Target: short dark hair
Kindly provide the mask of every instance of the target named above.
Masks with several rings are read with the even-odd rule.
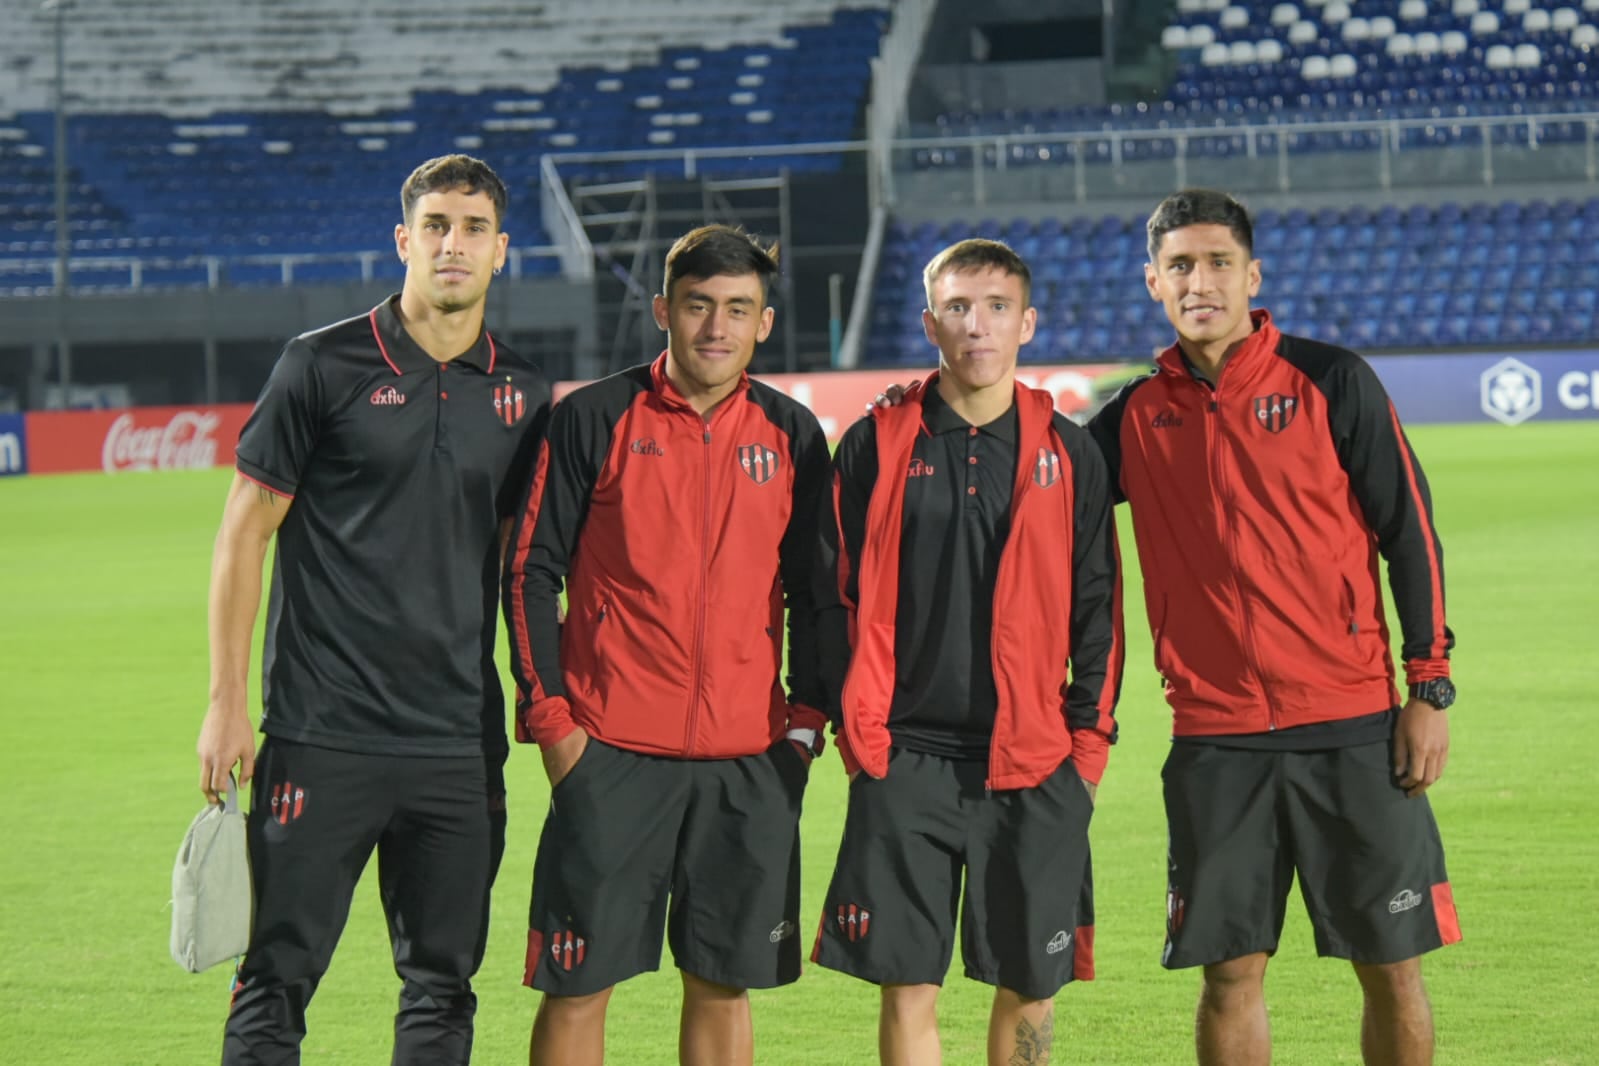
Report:
[[[401,191],[403,219],[407,225],[411,224],[416,203],[425,195],[433,192],[463,190],[469,194],[486,193],[494,204],[496,225],[503,224],[508,202],[506,186],[492,168],[482,160],[463,154],[451,154],[430,159],[416,167],[404,183]]]
[[[942,250],[927,263],[923,276],[927,305],[931,310],[933,301],[932,292],[935,282],[946,273],[972,271],[994,268],[1006,274],[1018,277],[1022,282],[1023,306],[1030,306],[1031,275],[1030,269],[1018,253],[1002,242],[987,239],[974,238],[961,241]]]
[[[1147,221],[1148,251],[1150,263],[1158,263],[1158,252],[1164,237],[1168,232],[1191,225],[1214,224],[1226,226],[1243,249],[1252,255],[1253,241],[1253,224],[1249,212],[1239,200],[1225,192],[1201,188],[1189,188],[1168,196],[1157,207]]]
[[[681,278],[707,279],[711,277],[756,275],[760,281],[763,299],[767,296],[770,280],[778,271],[779,245],[764,246],[758,238],[737,227],[713,224],[697,228],[683,235],[672,245],[665,258],[663,294],[670,301],[674,283]]]

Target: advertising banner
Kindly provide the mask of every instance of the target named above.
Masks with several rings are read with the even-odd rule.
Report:
[[[0,476],[10,476],[26,474],[28,470],[27,439],[24,416],[20,414],[0,414]]]
[[[236,441],[253,405],[233,404],[212,406],[152,407],[99,411],[42,412],[26,414],[28,467],[30,473],[102,470],[108,473],[176,469],[195,469],[233,465]]]
[[[1599,349],[1587,351],[1447,354],[1379,356],[1369,360],[1390,395],[1402,420],[1407,424],[1484,422],[1489,420],[1508,425],[1551,420],[1591,420],[1599,418]]]

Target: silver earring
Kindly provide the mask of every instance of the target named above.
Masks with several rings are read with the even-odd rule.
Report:
[[[501,268],[497,267],[493,271],[493,276],[499,276],[501,273]]]

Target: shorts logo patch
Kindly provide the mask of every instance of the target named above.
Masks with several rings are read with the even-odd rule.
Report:
[[[744,473],[758,485],[768,483],[777,472],[779,456],[776,452],[760,444],[740,445],[737,450],[739,464]]]
[[[1408,889],[1403,889],[1389,902],[1388,909],[1390,914],[1399,914],[1416,908],[1424,901],[1422,896]]]
[[[1034,466],[1033,477],[1035,484],[1042,488],[1048,488],[1052,486],[1059,480],[1061,463],[1058,454],[1053,451],[1043,448],[1039,448]]]
[[[304,789],[296,787],[290,782],[286,781],[273,787],[270,802],[271,818],[280,824],[285,825],[301,816],[304,810],[306,794]]]
[[[554,967],[570,973],[584,962],[586,955],[586,940],[571,931],[556,931],[551,937],[550,951]]]
[[[1174,937],[1181,929],[1185,914],[1185,901],[1182,896],[1175,888],[1169,886],[1167,896],[1167,925],[1168,937]]]
[[[852,903],[839,905],[837,909],[836,918],[840,934],[851,942],[858,942],[866,937],[870,929],[871,912],[863,907]]]
[[[1046,948],[1047,953],[1051,955],[1058,954],[1066,950],[1071,943],[1072,935],[1064,930],[1058,930],[1051,939]]]
[[[769,934],[769,941],[775,944],[792,937],[797,932],[795,923],[785,919],[776,926]]]

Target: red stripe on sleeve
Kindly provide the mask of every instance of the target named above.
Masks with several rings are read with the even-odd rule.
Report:
[[[293,501],[294,497],[293,493],[286,493],[253,477],[241,470],[236,470],[239,476],[253,484],[281,498]]]
[[[540,451],[525,513],[519,529],[511,564],[512,630],[512,644],[524,674],[532,688],[527,697],[530,705],[546,697],[534,664],[529,633],[526,625],[525,592],[526,576],[525,569],[538,519],[548,475],[550,448],[547,441]]]

